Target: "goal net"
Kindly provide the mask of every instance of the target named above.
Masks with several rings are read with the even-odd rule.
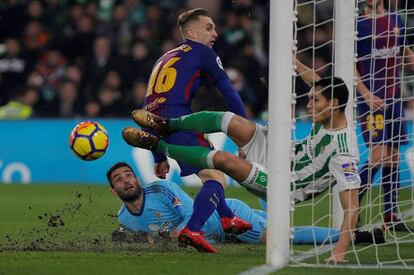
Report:
[[[293,13],[292,60],[290,65],[294,66],[296,58],[309,68],[300,72],[297,67],[292,77],[292,114],[291,145],[301,143],[310,135],[322,139],[318,134],[317,125],[323,118],[317,118],[319,100],[311,91],[305,78],[314,71],[321,77],[337,76],[343,79],[350,93],[346,111],[347,126],[356,132],[355,144],[349,135],[336,135],[336,144],[325,143],[311,139],[305,142],[302,149],[291,148],[291,169],[304,164],[299,162],[307,158],[321,171],[324,166],[330,171],[326,178],[329,186],[321,193],[320,176],[316,172],[304,182],[296,180],[298,176],[292,173],[292,192],[299,191],[307,185],[306,200],[291,202],[289,222],[291,227],[289,255],[289,264],[331,267],[366,268],[378,267],[414,269],[414,230],[413,209],[414,146],[413,142],[414,96],[414,0],[293,0]],[[343,206],[352,199],[339,196],[344,193],[343,183],[355,184],[354,171],[361,177],[361,186],[358,190],[358,219],[355,232],[345,225]],[[331,235],[323,240],[303,245],[292,239],[298,226],[308,226],[337,228],[338,236]],[[335,155],[328,159],[320,157],[325,151],[329,151],[332,146],[337,146],[335,153],[354,156],[354,146],[359,152],[357,168],[342,162],[336,163],[336,169],[331,162]],[[338,237],[349,232],[353,239],[346,250],[345,262],[326,261],[336,249]],[[334,131],[344,126],[332,119],[338,119],[333,110],[328,110],[331,123],[323,126]],[[269,208],[276,204],[271,202],[275,193],[270,185],[268,197]],[[330,100],[335,100],[333,88],[329,87]],[[342,186],[338,180],[337,172],[342,172]],[[270,130],[269,146],[275,140]],[[274,118],[270,110],[270,127]],[[317,76],[311,75],[312,81],[317,81]],[[270,177],[274,166],[270,163]],[[269,233],[273,234],[271,221]],[[270,68],[270,79],[274,77]],[[326,162],[318,163],[321,158]],[[271,186],[277,182],[270,181]],[[313,237],[317,239],[316,232]]]

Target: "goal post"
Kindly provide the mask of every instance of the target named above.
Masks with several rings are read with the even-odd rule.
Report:
[[[293,38],[293,25],[294,11],[293,0],[270,1],[270,28],[269,84],[269,141],[268,145],[269,173],[269,180],[267,198],[268,216],[268,227],[266,257],[266,261],[268,265],[276,267],[283,267],[289,263],[290,253],[289,245],[290,239],[290,156],[291,131],[292,121],[291,113],[293,68],[292,62]]]
[[[355,19],[357,15],[357,0],[335,0],[334,5],[334,14],[335,18],[334,23],[334,70],[335,76],[342,78],[350,92],[346,112],[348,124],[354,125],[354,103],[355,79],[354,75],[355,53],[355,43],[356,39],[355,26]],[[333,188],[332,207],[333,227],[340,229],[343,219],[343,210],[339,198],[339,194],[336,188]]]

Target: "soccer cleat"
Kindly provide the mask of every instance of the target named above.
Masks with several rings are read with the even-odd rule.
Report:
[[[223,229],[226,234],[231,234],[238,235],[242,234],[251,229],[252,229],[252,224],[236,216],[232,217],[234,218],[223,217],[221,218],[221,222]]]
[[[213,247],[211,246],[205,238],[203,232],[197,232],[189,230],[186,225],[182,230],[180,230],[178,237],[178,242],[180,247],[185,247],[189,245],[200,251],[198,252],[215,253],[218,251]]]
[[[373,228],[371,231],[367,230],[360,230],[358,229],[354,231],[355,236],[354,240],[355,244],[382,244],[386,242],[385,240],[384,233],[380,228]]]
[[[404,222],[401,220],[395,220],[391,222],[385,222],[382,226],[383,231],[387,230],[391,231],[404,232],[414,232],[414,229],[410,227]]]
[[[384,217],[384,223],[382,226],[383,231],[387,230],[391,231],[406,232],[414,232],[414,229],[408,226],[407,224],[397,217],[397,215],[395,214],[389,215],[391,214],[385,214]]]
[[[156,147],[158,142],[158,137],[155,136],[149,133],[133,127],[127,127],[122,130],[122,134],[123,138],[129,145],[149,150],[155,150]]]
[[[169,134],[168,125],[168,120],[167,118],[163,118],[145,110],[141,109],[137,109],[133,111],[131,115],[133,119],[136,123],[142,127],[149,128],[155,130],[163,136],[167,136]]]

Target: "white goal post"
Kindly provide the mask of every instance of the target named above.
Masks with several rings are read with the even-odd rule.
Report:
[[[406,58],[404,47],[414,49],[414,17],[414,3],[410,0],[385,0],[388,10],[380,16],[363,14],[362,8],[368,4],[383,2],[380,0],[274,0],[270,2],[269,77],[269,129],[268,146],[269,174],[267,200],[268,227],[267,232],[266,264],[271,267],[280,268],[291,263],[298,265],[324,267],[414,269],[414,218],[414,191],[413,187],[414,177],[414,66]],[[292,244],[293,226],[320,226],[340,229],[344,216],[336,187],[329,187],[329,191],[302,203],[294,204],[290,196],[292,179],[291,164],[295,153],[292,146],[294,142],[304,140],[303,132],[309,133],[311,122],[303,105],[309,91],[299,85],[294,63],[296,56],[303,63],[324,76],[337,76],[344,80],[350,93],[346,110],[348,124],[356,129],[358,137],[358,147],[361,153],[358,173],[362,173],[362,167],[368,165],[370,187],[361,202],[359,212],[361,225],[358,229],[365,230],[381,229],[385,236],[385,242],[380,244],[375,242],[360,244],[352,241],[347,249],[346,258],[350,263],[328,263],[324,260],[330,256],[337,242],[330,239],[320,243],[312,243],[307,248]],[[394,74],[390,84],[386,83],[381,90],[401,85],[401,95],[394,91],[392,99],[399,102],[407,111],[406,117],[402,118],[408,125],[408,144],[398,141],[399,167],[390,169],[388,181],[382,174],[383,166],[372,172],[373,163],[368,162],[372,156],[372,150],[377,144],[365,138],[373,130],[369,123],[382,126],[386,123],[393,124],[395,119],[386,117],[385,112],[381,121],[368,121],[368,116],[373,116],[375,110],[370,106],[366,112],[361,112],[361,95],[357,93],[356,86],[365,81],[372,83],[378,82],[377,71],[371,72],[379,60],[388,62],[388,59],[404,60],[399,65],[397,60],[389,69],[385,64],[383,70],[399,70],[401,65],[401,74]],[[390,21],[390,14],[402,22],[396,27],[377,33],[376,25],[381,16]],[[376,39],[389,39],[397,37],[404,40],[403,46],[389,46],[378,48]],[[356,69],[362,62],[370,59],[371,65],[362,80],[357,78]],[[365,55],[359,56],[361,41],[367,40],[372,41]],[[395,215],[397,223],[403,223],[407,230],[396,229],[392,223]],[[384,183],[394,186],[396,182],[401,183],[401,187],[386,187],[392,190],[386,194]],[[394,197],[396,193],[398,198],[386,203],[386,196]],[[393,180],[392,173],[402,175],[400,180]],[[387,211],[393,215],[391,222],[385,218]],[[357,32],[362,25],[367,33],[362,34]],[[367,25],[361,24],[361,20],[370,21]],[[375,94],[377,84],[371,84]],[[405,136],[400,130],[398,138]],[[328,48],[324,53],[320,53],[324,47]],[[342,166],[344,175],[347,167]],[[321,6],[326,5],[321,14]],[[386,210],[389,204],[392,210]]]
[[[292,121],[291,117],[292,91],[292,82],[294,73],[292,64],[293,34],[293,21],[294,15],[293,0],[270,1],[270,37],[269,76],[269,139],[268,150],[269,168],[268,201],[268,232],[273,232],[267,235],[266,263],[271,266],[282,267],[289,263],[290,253],[289,245],[290,239],[290,153],[291,131]]]

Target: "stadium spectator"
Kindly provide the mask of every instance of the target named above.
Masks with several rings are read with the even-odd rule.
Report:
[[[151,73],[153,62],[153,58],[146,42],[138,40],[133,43],[132,50],[128,72],[128,78],[127,80],[130,87],[137,81],[147,81]]]
[[[126,113],[130,112],[128,111],[123,109],[122,106],[122,101],[121,99],[122,95],[119,90],[115,90],[107,86],[103,86],[98,90],[97,101],[100,106],[99,117],[108,117],[106,118],[115,117],[120,117]]]
[[[370,152],[369,157],[360,170],[361,183],[360,200],[371,183],[375,174],[382,168],[381,185],[384,191],[384,228],[400,231],[411,230],[398,218],[398,195],[400,183],[400,156],[399,152],[400,146],[408,143],[408,135],[402,98],[401,85],[401,70],[405,60],[411,69],[414,70],[414,53],[406,43],[404,22],[397,12],[389,12],[385,9],[383,0],[367,0],[362,14],[358,19],[358,40],[357,49],[358,55],[357,74],[359,81],[357,87],[358,95],[358,118],[362,128],[364,140],[369,148]]]
[[[30,87],[25,87],[23,88],[15,88],[18,90],[14,94],[13,99],[6,104],[0,107],[0,119],[26,119],[35,116],[34,107],[39,101],[39,92],[36,88]]]
[[[125,96],[124,105],[126,110],[131,110],[143,108],[144,106],[145,97],[147,92],[147,83],[142,81],[138,82],[136,82],[132,89],[132,91],[126,98]]]
[[[66,79],[71,81],[79,87],[82,85],[83,81],[83,75],[81,69],[80,70],[79,66],[73,65],[69,65],[66,69],[65,76],[64,76]]]
[[[26,24],[26,20],[24,20],[24,15],[26,12],[25,6],[22,1],[16,0],[6,0],[4,4],[1,0],[0,21],[1,25],[0,32],[0,40],[10,37],[20,37],[24,29]]]
[[[55,109],[49,111],[55,116],[66,118],[71,118],[76,117],[81,115],[82,109],[79,98],[79,92],[78,87],[75,82],[69,81],[71,80],[66,80],[61,83],[57,92],[57,101],[52,108]]]
[[[16,88],[20,86],[25,80],[25,78],[30,66],[25,59],[24,55],[22,54],[21,47],[19,43],[18,39],[12,38],[7,38],[4,42],[5,49],[3,54],[0,57],[0,104],[7,103],[13,95],[12,92]]]
[[[101,110],[101,106],[97,100],[88,100],[85,105],[85,108],[84,115],[89,118],[96,118],[100,116]]]
[[[94,40],[93,49],[93,54],[85,60],[84,76],[86,81],[85,86],[85,92],[87,96],[91,97],[96,96],[96,92],[104,80],[107,74],[110,70],[114,69],[116,63],[113,56],[111,52],[112,48],[111,42],[109,38],[104,36],[100,36]]]
[[[100,82],[90,75],[89,71],[95,73],[103,68],[95,62],[91,61],[95,59],[94,46],[95,40],[100,37],[106,37],[110,42],[110,69],[116,69],[122,76],[123,88],[132,89],[135,81],[146,80],[149,76],[149,69],[153,62],[153,57],[170,48],[181,40],[179,29],[175,23],[175,14],[180,14],[188,2],[183,0],[177,1],[162,1],[136,0],[114,1],[109,9],[103,10],[104,6],[97,1],[70,1],[48,0],[9,0],[0,2],[0,52],[2,43],[6,43],[6,38],[14,38],[21,42],[20,57],[25,61],[25,78],[32,68],[45,53],[52,49],[56,51],[72,64],[84,69],[82,82],[80,86],[82,106],[96,97],[100,85],[93,85]],[[254,33],[253,39],[256,56],[259,60],[260,71],[267,71],[266,65],[260,55],[262,30],[260,26],[265,24],[266,12],[266,1],[257,2],[247,1],[226,3],[228,1],[211,1],[207,4],[213,12],[222,17],[217,17],[225,28],[225,17],[228,11],[237,10],[237,20],[243,31],[250,34]],[[215,48],[227,65],[228,55],[239,59],[243,59],[240,53],[226,51],[224,40],[219,38],[216,42]],[[130,54],[134,55],[134,41],[141,47],[141,41],[145,42],[144,58],[131,61]],[[215,110],[223,110],[223,104],[218,100],[214,100],[211,108]],[[251,87],[256,85],[257,78],[248,78],[246,83]],[[261,112],[258,108],[265,108],[263,103],[253,107],[255,115]],[[45,116],[52,116],[47,113],[48,107],[38,115]],[[18,86],[23,86],[29,79],[23,79]],[[248,72],[243,68],[237,67],[246,76]],[[130,68],[131,62],[134,70],[139,72],[134,75]],[[4,89],[0,97],[6,98]],[[44,101],[44,90],[40,101]],[[260,80],[267,77],[265,72]],[[192,1],[193,6],[200,1]],[[107,71],[98,75],[103,77]],[[55,91],[61,87],[59,82]],[[7,99],[2,99],[2,103],[6,103]]]
[[[41,111],[42,115],[48,117],[53,116],[59,114],[55,111],[55,106],[57,99],[60,86],[65,77],[67,60],[64,57],[57,49],[50,49],[40,56],[38,61],[35,67],[35,70],[42,79],[40,88],[41,90],[41,101],[43,106]]]
[[[71,26],[69,21],[66,26],[68,33],[61,38],[62,42],[62,49],[66,56],[71,60],[79,62],[85,59],[92,53],[93,45],[96,35],[94,31],[96,26],[94,20],[90,16],[84,15],[79,15],[76,22],[72,22],[73,26]]]

